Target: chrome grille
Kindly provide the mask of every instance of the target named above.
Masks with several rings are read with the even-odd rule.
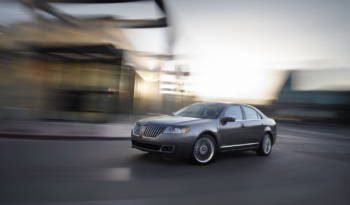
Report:
[[[162,133],[166,127],[164,126],[152,125],[149,125],[145,126],[143,133],[143,136],[148,137],[156,137]]]

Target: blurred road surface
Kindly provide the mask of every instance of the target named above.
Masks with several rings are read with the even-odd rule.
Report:
[[[257,156],[254,152],[232,153],[220,154],[213,163],[207,166],[196,166],[189,164],[186,160],[165,158],[147,154],[130,148],[130,143],[127,139],[123,141],[109,140],[52,140],[16,139],[0,138],[0,204],[36,204],[62,205],[71,204],[77,205],[142,204],[292,204],[350,204],[350,129],[342,128],[325,128],[312,126],[290,125],[280,125],[279,130],[279,137],[271,155],[266,158]]]

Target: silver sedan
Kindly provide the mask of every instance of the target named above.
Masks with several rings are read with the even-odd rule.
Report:
[[[190,158],[197,164],[206,164],[213,160],[215,153],[238,150],[255,150],[260,156],[268,156],[271,152],[276,139],[276,123],[273,119],[269,118],[259,110],[252,106],[243,104],[204,102],[190,105],[176,112],[172,115],[168,115],[149,118],[137,121],[131,133],[132,147],[143,151],[161,153]]]

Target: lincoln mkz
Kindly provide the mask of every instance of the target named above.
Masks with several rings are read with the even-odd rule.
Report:
[[[195,163],[202,164],[208,164],[214,157],[216,153],[237,150],[253,150],[262,156],[268,156],[271,152],[276,140],[276,122],[272,119],[268,117],[255,107],[243,104],[204,102],[200,102],[185,107],[170,115],[149,118],[137,121],[131,132],[132,147],[143,151],[170,154],[176,156],[191,158]]]

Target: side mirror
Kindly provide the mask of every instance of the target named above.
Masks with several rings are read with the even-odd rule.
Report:
[[[224,125],[228,122],[235,122],[236,119],[233,117],[225,117],[221,119],[221,123]]]

